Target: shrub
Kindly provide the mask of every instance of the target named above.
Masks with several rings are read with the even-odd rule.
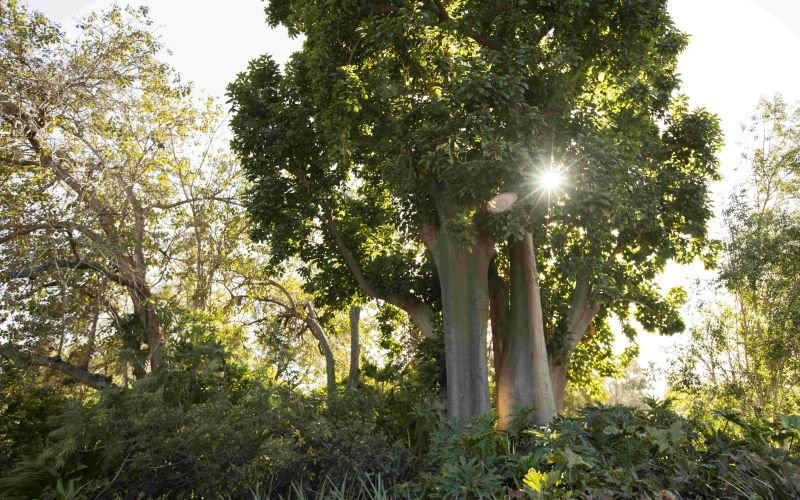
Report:
[[[126,389],[108,389],[97,402],[73,400],[41,429],[52,429],[44,444],[25,449],[39,451],[32,457],[20,460],[0,479],[0,495],[4,498],[306,498],[361,499],[414,498],[465,499],[521,497],[541,498],[800,498],[800,416],[786,416],[775,422],[746,420],[734,414],[718,414],[715,420],[703,422],[678,416],[667,402],[650,401],[645,408],[587,407],[574,417],[559,419],[547,427],[536,428],[522,415],[507,433],[497,433],[492,416],[462,427],[446,424],[437,432],[430,432],[435,419],[419,388],[382,390],[367,385],[341,392],[333,401],[320,393],[307,394],[260,381],[212,344],[176,344],[176,363]]]
[[[298,488],[311,492],[324,483],[338,484],[357,475],[372,478],[381,477],[386,485],[406,478],[412,462],[410,451],[390,442],[378,428],[375,396],[365,391],[344,393],[329,406],[322,394],[305,394],[251,379],[220,352],[207,346],[182,346],[181,363],[175,362],[154,376],[140,380],[130,389],[109,389],[95,405],[85,405],[73,400],[52,422],[53,430],[37,456],[17,463],[0,481],[0,496],[12,498],[55,497],[70,484],[83,495],[91,497],[217,497],[223,493],[233,498],[251,498],[251,490],[257,488],[271,495],[287,495]]]

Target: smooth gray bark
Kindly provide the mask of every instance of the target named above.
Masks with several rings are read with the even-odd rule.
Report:
[[[489,263],[494,250],[493,242],[487,237],[479,237],[471,249],[464,248],[444,229],[440,228],[425,238],[426,244],[434,256],[441,288],[446,365],[447,403],[447,416],[458,422],[466,423],[489,411],[488,373],[486,345],[489,304],[488,277]]]
[[[534,386],[535,400],[533,416],[537,424],[543,425],[551,422],[556,415],[556,410],[553,396],[544,331],[543,316],[538,275],[536,265],[534,240],[531,233],[527,233],[524,238],[524,269],[529,288],[527,308],[530,316],[529,332],[532,338],[532,359],[534,375]]]
[[[532,235],[528,234],[523,240],[509,241],[508,246],[510,289],[507,298],[503,298],[496,292],[497,311],[498,319],[493,319],[493,329],[497,323],[499,331],[496,337],[495,357],[498,419],[498,428],[503,431],[508,429],[515,415],[525,408],[531,408],[534,421],[541,425],[548,423],[555,417],[555,410],[544,333],[541,303]],[[505,300],[506,312],[502,310],[501,300]]]

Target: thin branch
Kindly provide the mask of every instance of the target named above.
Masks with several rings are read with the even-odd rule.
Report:
[[[244,207],[244,204],[234,198],[214,196],[210,196],[206,197],[195,197],[171,203],[156,203],[148,205],[147,208],[160,209],[169,210],[183,205],[200,201],[216,201],[235,206]]]

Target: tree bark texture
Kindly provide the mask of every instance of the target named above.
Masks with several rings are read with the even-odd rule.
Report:
[[[555,406],[552,396],[552,388],[549,371],[548,358],[544,333],[543,315],[538,274],[536,266],[535,249],[532,233],[527,233],[523,241],[524,257],[523,261],[526,280],[528,284],[527,307],[529,318],[529,329],[532,340],[532,348],[534,379],[534,391],[535,395],[534,418],[537,424],[542,425],[551,422],[556,414]]]
[[[472,248],[465,248],[441,227],[425,241],[434,256],[441,287],[446,366],[447,408],[448,417],[460,423],[467,423],[489,410],[488,376],[486,344],[489,306],[488,273],[489,263],[494,250],[493,241],[487,237],[479,237]]]
[[[497,337],[499,344],[495,349],[497,359],[496,365],[497,408],[499,417],[498,428],[507,431],[516,413],[526,407],[532,408],[534,420],[539,425],[548,423],[555,417],[555,410],[544,333],[538,277],[535,260],[535,251],[532,237],[529,233],[523,240],[508,242],[510,283],[509,309],[504,315],[507,319],[501,324]]]

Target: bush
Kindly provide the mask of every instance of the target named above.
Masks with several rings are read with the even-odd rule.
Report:
[[[684,419],[671,410],[669,402],[650,401],[644,410],[619,406],[584,408],[576,417],[560,419],[545,428],[531,428],[521,419],[513,431],[505,435],[495,432],[491,420],[483,420],[465,429],[447,429],[436,437],[426,468],[411,488],[417,497],[462,499],[522,497],[543,498],[705,498],[780,499],[800,498],[800,464],[797,447],[800,417],[787,417],[776,423],[761,421],[746,422],[734,415],[719,415],[727,425],[721,427]]]
[[[366,392],[347,392],[329,405],[322,394],[304,394],[281,387],[272,387],[251,379],[220,352],[206,346],[183,346],[182,363],[174,363],[157,375],[140,380],[130,389],[108,389],[98,403],[88,406],[73,400],[52,422],[54,428],[37,457],[19,462],[0,481],[0,495],[4,498],[58,497],[59,484],[63,490],[71,483],[81,496],[112,498],[130,497],[215,498],[224,493],[231,498],[252,498],[252,491],[258,490],[274,496],[319,489],[323,483],[339,484],[356,476],[381,477],[384,484],[392,484],[406,478],[413,458],[407,449],[389,442],[378,427],[375,397]]]
[[[523,415],[508,433],[498,433],[490,416],[463,427],[448,425],[434,433],[435,412],[424,406],[421,388],[382,390],[366,385],[342,392],[331,402],[322,393],[304,393],[265,383],[231,360],[215,343],[175,345],[175,360],[156,375],[139,380],[131,389],[109,389],[94,403],[72,400],[58,416],[36,428],[52,429],[45,442],[24,449],[38,451],[33,457],[19,460],[0,480],[2,498],[329,498],[340,499],[429,498],[450,499],[491,498],[800,498],[800,417],[784,417],[778,421],[746,420],[734,414],[718,414],[715,420],[702,422],[678,416],[667,403],[649,402],[645,408],[590,407],[541,429],[533,427]],[[7,456],[22,456],[18,449]]]

